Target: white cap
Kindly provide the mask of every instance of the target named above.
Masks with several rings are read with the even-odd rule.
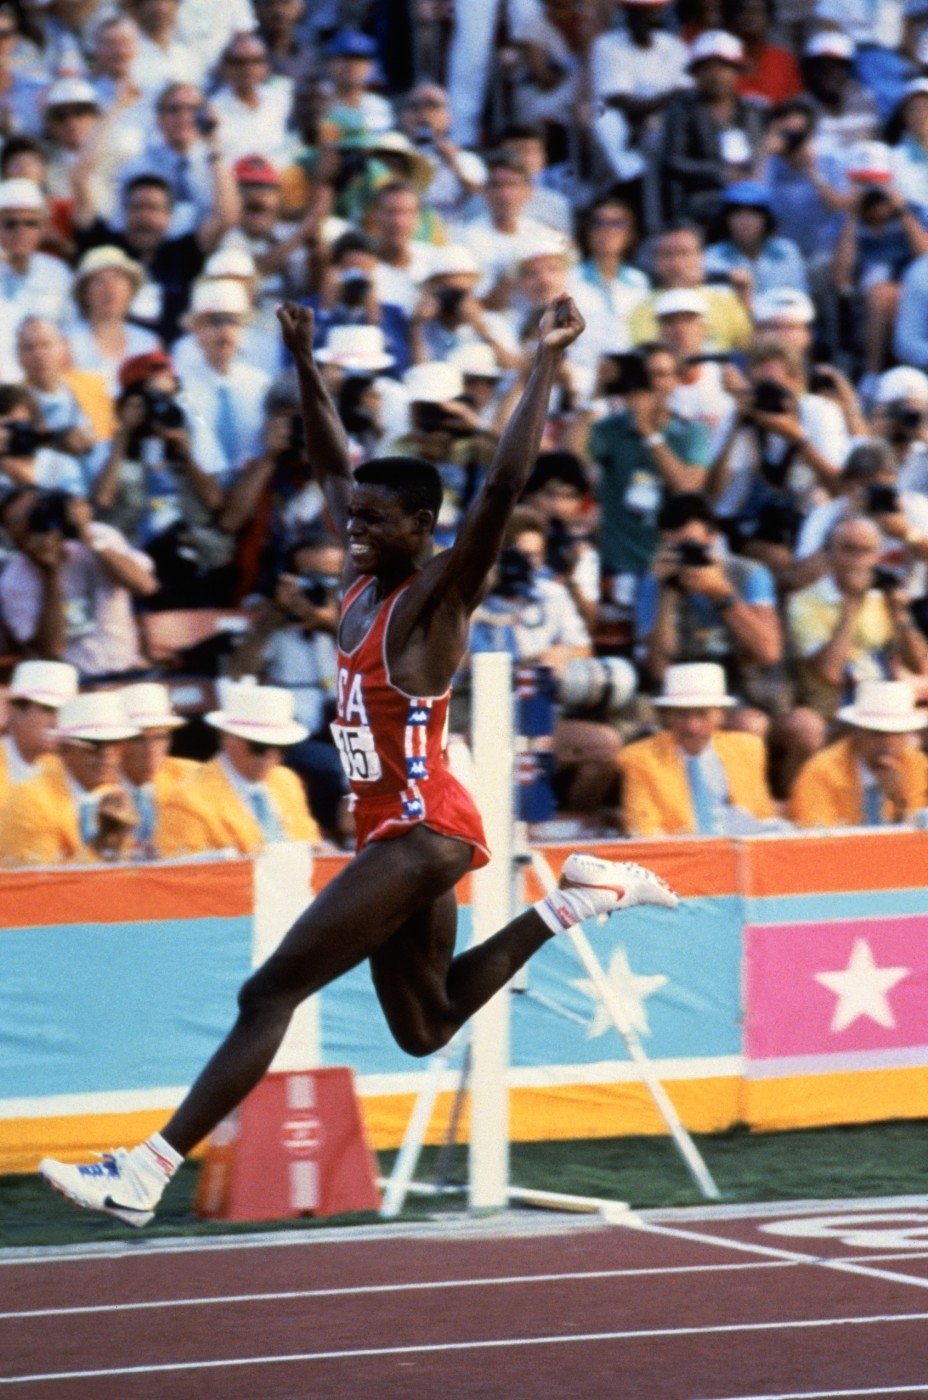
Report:
[[[323,364],[335,364],[348,372],[367,373],[376,373],[393,365],[395,359],[387,351],[383,332],[379,326],[367,325],[332,326],[329,332],[326,344],[315,353],[316,360]]]
[[[18,177],[0,181],[0,210],[12,209],[45,210],[45,200],[40,186],[33,180]]]
[[[549,258],[556,258],[566,263],[571,261],[571,249],[567,238],[552,231],[550,235],[530,241],[524,248],[520,249],[516,260],[517,266],[522,267],[527,263],[538,259]]]
[[[55,106],[76,105],[91,106],[99,110],[101,104],[95,89],[87,80],[74,76],[56,79],[44,94],[44,105],[46,110]]]
[[[656,297],[653,305],[654,315],[658,317],[689,313],[705,317],[708,313],[708,305],[704,294],[698,289],[679,288],[661,292]]]
[[[815,308],[810,298],[803,292],[797,289],[783,287],[770,290],[754,299],[752,313],[755,324],[761,324],[772,321],[781,321],[797,324],[811,324],[815,319]]]
[[[125,687],[119,693],[129,719],[141,730],[152,728],[179,728],[187,722],[173,711],[169,692],[166,686],[156,682],[144,682]]]
[[[56,709],[78,694],[78,675],[75,667],[68,663],[43,660],[26,660],[18,663],[13,672],[8,693],[9,700],[24,699]]]
[[[726,694],[724,669],[717,663],[700,663],[670,665],[666,671],[661,695],[654,697],[654,705],[672,708],[704,708],[729,707],[737,703],[734,698]]]
[[[847,34],[835,29],[827,29],[814,34],[806,43],[803,52],[805,57],[828,57],[850,62],[854,59],[855,43]]]
[[[475,256],[467,246],[462,244],[449,244],[442,246],[438,246],[431,250],[425,275],[422,280],[437,276],[466,275],[477,277],[481,275],[480,266]]]
[[[892,160],[890,148],[884,142],[872,140],[863,140],[854,143],[849,151],[846,163],[846,170],[849,177],[858,183],[869,184],[890,184],[892,180]]]
[[[719,59],[739,67],[744,64],[744,51],[740,40],[725,30],[718,29],[705,31],[698,35],[689,47],[688,67],[692,69],[698,63],[712,59]]]
[[[902,97],[903,102],[912,97],[920,95],[928,95],[928,77],[919,77],[906,84],[903,90]],[[928,31],[924,31],[919,42],[919,50],[918,61],[923,64],[928,60]]]
[[[234,247],[216,250],[207,260],[201,274],[204,279],[241,278],[254,278],[257,274],[257,268],[253,256],[246,249]]]
[[[56,731],[58,738],[65,743],[70,739],[86,739],[100,741],[117,741],[136,736],[139,732],[138,726],[127,715],[119,692],[98,690],[78,695],[66,701],[59,710]]]
[[[201,280],[194,284],[189,313],[191,319],[201,315],[214,314],[235,315],[245,320],[251,313],[251,302],[246,288],[236,279],[217,279]]]
[[[443,361],[430,361],[413,366],[406,374],[403,381],[410,402],[447,403],[459,397],[464,391],[463,374],[459,366]]]
[[[492,347],[484,342],[475,341],[458,346],[449,355],[448,363],[458,368],[464,376],[480,377],[490,379],[498,379],[503,376]]]
[[[915,693],[911,683],[904,681],[867,681],[857,686],[853,703],[838,710],[837,719],[864,729],[887,733],[913,732],[925,728],[928,723],[928,714],[916,707]]]
[[[913,400],[928,408],[928,375],[911,366],[897,366],[879,375],[876,388],[875,401],[878,405],[905,400]]]
[[[294,720],[294,698],[291,691],[280,687],[257,685],[252,678],[244,678],[241,682],[224,685],[222,695],[223,709],[207,713],[204,720],[213,727],[245,739],[276,746],[287,746],[301,741],[308,736],[308,728]]]

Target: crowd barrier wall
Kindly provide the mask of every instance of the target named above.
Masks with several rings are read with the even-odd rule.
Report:
[[[871,830],[736,840],[681,838],[596,845],[596,853],[650,864],[683,895],[678,913],[644,909],[614,918],[592,934],[601,962],[622,989],[632,1021],[690,1131],[713,1132],[741,1124],[760,1130],[928,1116],[928,832]],[[258,881],[254,862],[239,859],[120,868],[3,873],[0,879],[0,1171],[28,1171],[47,1152],[73,1157],[136,1140],[159,1126],[232,1021],[236,990],[251,966]],[[567,940],[554,939],[534,958],[511,1000],[511,1137],[533,1140],[663,1132],[663,1126],[608,1018],[599,1010]],[[363,965],[318,998],[319,1044],[306,1044],[306,1064],[348,1064],[355,1072],[371,1143],[378,1148],[398,1145],[421,1081],[422,1064],[404,1055],[391,1040]],[[460,1077],[450,1070],[433,1117],[428,1140],[442,1140]],[[345,858],[317,856],[312,881],[317,891],[340,870]],[[461,947],[470,933],[469,881],[461,886]],[[570,848],[545,845],[545,854],[557,870]],[[528,876],[526,899],[540,894]]]

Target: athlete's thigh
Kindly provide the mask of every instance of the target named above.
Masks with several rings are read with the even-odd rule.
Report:
[[[390,938],[370,955],[371,976],[375,990],[391,1030],[401,1044],[406,1044],[409,1036],[443,1021],[449,1010],[447,987],[448,972],[454,955],[457,924],[457,901],[452,889],[428,905],[415,911]]]

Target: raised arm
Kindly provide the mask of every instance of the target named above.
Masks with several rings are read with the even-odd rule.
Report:
[[[443,558],[443,584],[454,588],[465,605],[471,610],[478,603],[487,577],[499,553],[509,518],[524,488],[538,454],[555,379],[564,352],[584,330],[585,322],[569,296],[561,295],[549,305],[540,323],[538,345],[525,388],[502,434],[493,459],[476,500],[463,521],[454,544]]]
[[[336,408],[323,381],[313,354],[314,314],[311,308],[287,302],[277,310],[284,343],[293,356],[297,372],[308,457],[313,474],[321,489],[342,542],[347,542],[347,522],[348,502],[353,479],[348,441]]]

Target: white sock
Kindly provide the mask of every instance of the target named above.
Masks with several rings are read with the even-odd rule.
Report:
[[[163,1137],[160,1133],[155,1133],[136,1149],[140,1160],[159,1171],[166,1179],[170,1180],[184,1160],[183,1156],[177,1152]]]
[[[596,906],[585,891],[578,889],[563,889],[557,888],[532,906],[549,929],[556,934],[599,914],[601,910]]]

